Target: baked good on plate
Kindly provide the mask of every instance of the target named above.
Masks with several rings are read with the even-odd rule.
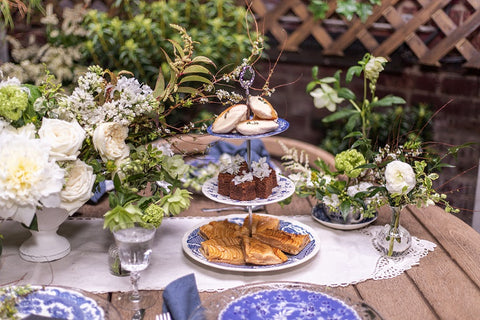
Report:
[[[248,229],[235,223],[230,222],[226,219],[221,221],[212,221],[209,223],[200,227],[199,229],[199,233],[204,239],[229,238],[242,237],[245,233],[247,236],[249,232]]]
[[[266,229],[271,229],[275,230],[278,229],[280,221],[279,219],[271,216],[252,214],[252,229],[251,227],[252,234],[255,233],[259,232]],[[243,226],[247,228],[249,227],[249,217],[247,216],[244,220]]]
[[[244,253],[245,262],[248,263],[258,265],[270,265],[279,264],[284,262],[288,260],[288,258],[281,250],[272,247],[260,241],[249,237],[245,236],[242,238],[242,242]]]
[[[236,126],[236,130],[243,135],[255,135],[262,134],[276,130],[279,126],[278,121],[276,120],[262,120],[250,119],[252,120],[247,120],[239,122]]]
[[[253,175],[251,172],[247,172],[243,171],[243,173],[234,177],[230,184],[230,193],[229,197],[234,200],[245,201],[253,200],[257,198],[255,190],[255,183],[253,179]]]
[[[245,265],[244,251],[241,245],[241,238],[218,238],[204,241],[201,243],[200,252],[206,257],[208,261],[215,262],[227,263],[235,265]]]
[[[222,112],[217,118],[212,125],[212,132],[221,134],[222,133],[227,133],[231,132],[235,129],[237,124],[241,121],[247,120],[247,115],[248,109],[247,105],[243,104],[238,104],[229,107]]]
[[[282,230],[266,229],[251,235],[253,238],[277,248],[278,248],[287,253],[294,255],[298,254],[310,241],[309,235],[305,235],[289,233]]]
[[[250,96],[248,99],[248,104],[250,107],[256,119],[258,119],[273,120],[278,118],[278,114],[277,113],[270,103],[264,98],[260,96]]]

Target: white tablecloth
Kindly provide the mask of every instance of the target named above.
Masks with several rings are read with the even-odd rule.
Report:
[[[166,218],[156,233],[151,265],[143,272],[139,283],[140,289],[162,289],[173,280],[190,273],[194,273],[199,291],[209,291],[225,289],[256,282],[271,281],[292,281],[305,282],[322,285],[339,286],[356,283],[370,279],[381,279],[395,277],[418,263],[420,259],[434,249],[435,244],[425,240],[413,239],[413,245],[408,254],[400,259],[383,258],[372,245],[371,238],[381,227],[373,226],[353,231],[340,231],[327,228],[317,222],[310,216],[289,216],[288,219],[294,219],[313,228],[320,240],[320,249],[318,254],[306,263],[284,270],[257,273],[245,272],[233,272],[216,269],[196,262],[182,252],[182,239],[185,233],[190,232],[197,225],[210,222],[212,217]],[[114,238],[110,232],[102,228],[103,219],[91,220],[68,220],[59,228],[59,233],[67,238],[71,243],[72,253],[57,261],[46,263],[33,263],[22,260],[17,252],[20,244],[29,237],[29,231],[16,222],[7,221],[0,224],[0,232],[4,237],[3,253],[0,257],[0,285],[28,284],[58,285],[78,288],[93,292],[127,291],[131,289],[128,277],[119,277],[109,274],[107,251]]]

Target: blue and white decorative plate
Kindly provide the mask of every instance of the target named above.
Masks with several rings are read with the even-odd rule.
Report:
[[[322,205],[315,205],[312,210],[312,217],[318,222],[328,227],[339,230],[353,230],[360,229],[367,226],[375,221],[378,217],[378,212],[375,212],[374,217],[366,218],[362,219],[360,222],[347,224],[335,222],[330,219],[325,213]]]
[[[95,300],[89,298],[78,292],[57,287],[43,287],[31,286],[35,291],[30,293],[19,301],[16,306],[18,312],[18,316],[22,318],[32,314],[40,316],[51,317],[56,319],[89,320],[101,320],[105,319],[105,313]]]
[[[278,186],[273,189],[272,193],[269,197],[265,199],[257,198],[253,200],[247,201],[242,201],[231,199],[230,197],[218,194],[218,178],[216,177],[208,180],[203,184],[202,189],[203,194],[210,199],[214,201],[226,204],[237,205],[249,206],[260,205],[264,205],[281,201],[291,196],[295,191],[295,186],[293,182],[289,179],[284,176],[277,174],[277,180]]]
[[[218,319],[223,320],[237,320],[246,319],[250,320],[261,319],[327,319],[350,320],[360,320],[359,316],[355,310],[340,300],[323,293],[300,289],[274,289],[268,290],[260,291],[244,296],[239,299],[234,301],[221,311]]]
[[[207,127],[207,132],[211,135],[224,138],[231,139],[246,139],[250,140],[253,139],[257,139],[271,136],[279,134],[285,131],[289,128],[289,122],[284,119],[280,118],[278,118],[278,124],[279,124],[278,128],[270,132],[264,133],[265,134],[251,135],[244,135],[237,133],[223,133],[225,134],[214,133],[212,130],[212,126]]]
[[[218,269],[245,272],[261,272],[279,270],[293,267],[303,263],[314,257],[318,252],[320,247],[318,238],[313,230],[309,226],[293,220],[282,218],[280,221],[279,229],[290,233],[301,234],[308,234],[311,240],[303,250],[296,255],[291,255],[287,254],[288,260],[281,264],[261,266],[262,265],[235,265],[224,263],[217,263],[208,261],[200,251],[201,242],[205,241],[198,233],[200,227],[207,223],[202,223],[186,233],[182,240],[182,246],[185,253],[193,259],[205,265]],[[244,219],[249,215],[241,214],[233,214],[220,219],[222,220],[227,219],[232,223],[243,224]]]

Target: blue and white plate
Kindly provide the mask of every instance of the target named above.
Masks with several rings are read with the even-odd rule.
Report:
[[[280,118],[277,119],[279,124],[278,128],[270,132],[268,132],[263,134],[253,135],[244,135],[237,133],[227,133],[223,134],[215,133],[212,130],[212,126],[207,127],[207,132],[211,135],[224,138],[231,139],[248,139],[246,140],[257,139],[267,137],[279,134],[285,131],[289,128],[289,122],[284,119]]]
[[[322,205],[315,205],[312,210],[312,217],[318,222],[328,227],[339,230],[353,230],[360,229],[367,226],[372,223],[376,220],[378,216],[378,212],[375,212],[374,216],[372,217],[362,219],[360,222],[347,224],[345,223],[339,223],[331,220],[326,214]]]
[[[104,311],[95,300],[85,296],[79,292],[57,287],[50,287],[30,286],[35,290],[24,297],[17,303],[16,307],[18,312],[17,316],[21,319],[29,315],[36,315],[58,319],[87,320],[106,320]]]
[[[226,204],[237,205],[249,206],[260,205],[264,205],[281,201],[291,196],[295,191],[295,186],[293,182],[289,179],[284,176],[277,174],[277,180],[278,186],[273,189],[272,193],[269,197],[265,199],[257,198],[253,200],[247,201],[242,201],[231,199],[230,197],[218,194],[218,178],[216,177],[208,180],[203,184],[202,189],[203,194],[210,199],[214,201]]]
[[[202,223],[186,233],[182,240],[182,246],[185,253],[193,259],[205,265],[218,269],[245,272],[261,272],[279,270],[293,267],[306,262],[315,256],[318,252],[320,247],[318,238],[313,230],[309,226],[293,220],[282,218],[280,221],[279,229],[290,233],[301,234],[308,234],[311,240],[303,250],[296,255],[288,255],[288,260],[281,264],[261,266],[259,265],[235,265],[224,263],[217,263],[208,261],[200,251],[201,243],[205,240],[198,233],[200,227],[207,223]],[[233,214],[222,218],[221,220],[228,219],[228,221],[239,224],[243,224],[244,219],[249,215],[241,214]]]
[[[355,310],[340,300],[324,293],[300,289],[274,289],[268,290],[260,291],[244,296],[239,299],[234,301],[221,311],[218,319],[223,320],[233,320],[246,319],[250,320],[263,319],[327,319],[350,320],[359,320],[361,319]]]

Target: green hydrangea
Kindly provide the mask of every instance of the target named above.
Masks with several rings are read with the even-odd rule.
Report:
[[[7,85],[0,88],[0,115],[11,122],[16,121],[21,117],[23,112],[27,109],[28,105],[28,96],[27,92],[23,91],[19,86],[11,85]]]
[[[359,176],[363,169],[354,169],[359,166],[363,165],[367,162],[364,157],[360,152],[355,149],[350,149],[340,153],[335,156],[335,166],[338,171],[344,173],[347,177],[352,178],[356,178]]]
[[[151,204],[144,212],[144,215],[142,216],[142,220],[153,225],[157,228],[161,225],[164,215],[165,211],[164,210],[161,206],[155,204]]]

